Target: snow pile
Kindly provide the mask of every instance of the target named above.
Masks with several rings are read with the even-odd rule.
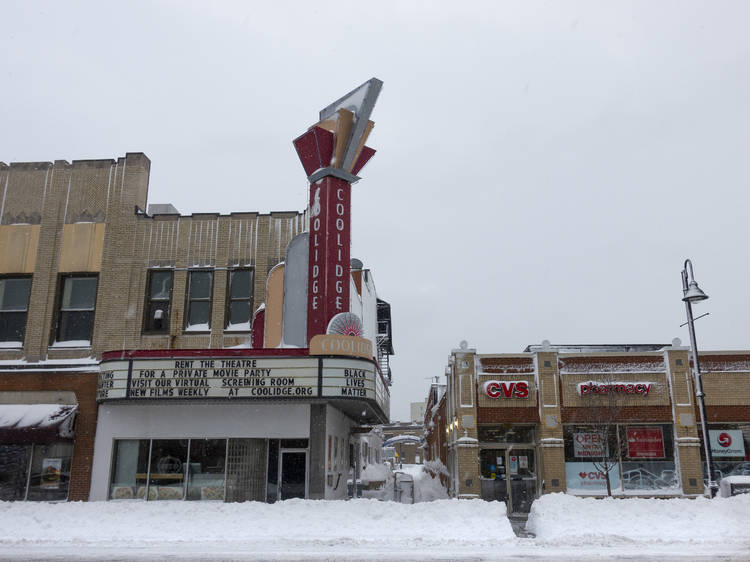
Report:
[[[425,502],[430,502],[448,498],[447,492],[441,483],[439,477],[434,476],[425,470],[423,465],[403,465],[402,471],[412,476],[414,483],[414,503]]]
[[[424,465],[424,469],[427,471],[437,475],[441,475],[450,476],[446,466],[438,459],[435,460],[425,461]]]
[[[710,500],[702,497],[695,499],[655,499],[637,498],[623,499],[607,498],[603,499],[583,498],[562,494],[549,494],[537,499],[532,505],[526,529],[536,535],[538,542],[553,545],[581,546],[595,544],[606,546],[628,543],[633,544],[652,544],[681,542],[694,544],[713,543],[725,547],[739,542],[750,547],[750,538],[747,531],[750,518],[750,495]]]
[[[719,482],[720,490],[720,495],[723,497],[731,497],[732,493],[732,486],[734,485],[743,488],[750,488],[750,476],[746,475],[736,475],[732,476],[726,476]]]
[[[371,546],[377,549],[390,545],[431,546],[490,546],[515,537],[505,513],[504,503],[475,500],[448,500],[412,505],[359,499],[347,501],[327,501],[291,500],[268,504],[255,502],[237,503],[169,501],[157,502],[136,501],[68,503],[0,502],[0,545],[4,552],[10,547],[66,545],[131,549],[192,543],[194,548],[219,542],[226,548],[248,546],[255,550],[291,549],[345,545]],[[476,527],[477,520],[493,521],[479,533]]]
[[[360,478],[361,482],[366,485],[372,482],[384,482],[391,478],[392,474],[389,466],[385,464],[377,464],[373,463],[368,465],[362,470]]]
[[[447,499],[449,497],[445,488],[441,483],[439,477],[433,473],[426,471],[423,465],[404,464],[394,472],[388,471],[387,479],[380,490],[364,490],[363,495],[368,498],[376,499],[382,501],[394,501],[394,498],[400,498],[400,503],[405,504],[428,502]],[[397,494],[393,487],[397,485],[401,492]],[[363,482],[365,482],[364,475],[371,466],[363,473]]]

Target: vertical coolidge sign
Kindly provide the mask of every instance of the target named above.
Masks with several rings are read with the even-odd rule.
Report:
[[[350,311],[350,231],[351,185],[360,179],[357,174],[372,156],[375,151],[364,144],[374,124],[369,118],[382,85],[381,81],[373,78],[320,111],[320,121],[293,142],[310,183],[309,204],[309,258],[307,296],[307,343],[316,335],[325,334],[330,320],[337,314]]]
[[[343,179],[329,176],[310,186],[310,244],[308,283],[308,341],[315,335],[325,333],[329,321],[336,314],[349,311],[350,283],[350,219],[351,185]]]

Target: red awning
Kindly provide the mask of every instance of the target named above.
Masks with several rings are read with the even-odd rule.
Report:
[[[0,443],[9,444],[50,443],[63,440],[72,440],[75,432],[74,427],[77,405],[45,404],[0,404]]]

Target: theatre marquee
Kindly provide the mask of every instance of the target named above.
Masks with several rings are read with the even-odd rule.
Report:
[[[353,400],[372,400],[384,413],[388,412],[388,396],[384,382],[373,361],[351,357],[209,357],[134,358],[107,360],[101,362],[97,398],[99,402],[114,400],[124,400],[245,399],[300,399],[319,398]]]

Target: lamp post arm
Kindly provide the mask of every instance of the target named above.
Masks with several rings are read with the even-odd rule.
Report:
[[[690,279],[694,280],[694,275],[692,263],[690,259],[686,259],[684,264],[683,275],[683,290],[687,290],[688,286],[688,275],[687,271],[689,267],[689,273]]]

